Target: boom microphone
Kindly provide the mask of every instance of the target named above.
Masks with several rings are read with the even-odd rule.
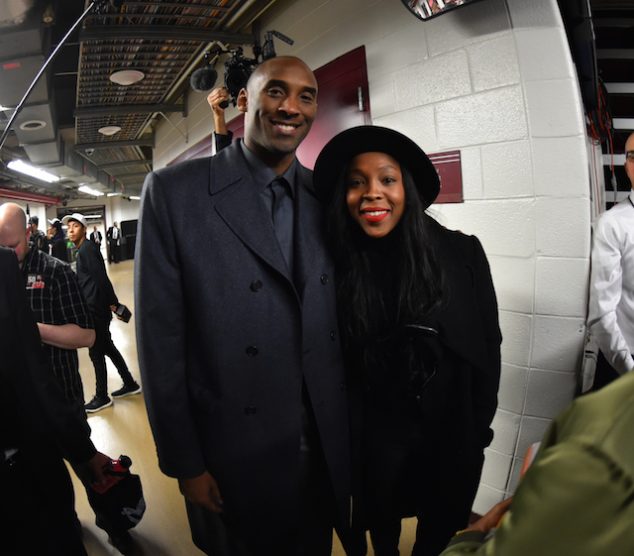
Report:
[[[197,92],[205,92],[212,89],[217,79],[217,71],[210,66],[206,66],[198,69],[193,72],[190,77],[190,84],[192,89]]]

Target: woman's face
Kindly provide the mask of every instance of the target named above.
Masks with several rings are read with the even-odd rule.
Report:
[[[404,213],[405,203],[405,194],[400,164],[393,158],[387,154],[379,152],[368,152],[356,156],[352,159],[346,179],[347,191],[346,200],[349,213],[367,235],[374,238],[380,238],[389,234],[396,226]]]

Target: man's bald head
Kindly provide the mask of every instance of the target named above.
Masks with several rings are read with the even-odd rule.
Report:
[[[630,181],[632,189],[634,189],[634,133],[631,133],[626,141],[625,148],[625,170],[628,177]]]
[[[241,112],[245,113],[245,128],[244,139],[245,145],[278,174],[282,174],[294,159],[295,151],[309,131],[316,115],[317,105],[317,81],[312,71],[301,59],[291,56],[282,56],[267,60],[255,69],[250,78],[245,89],[241,90],[237,100],[237,105]]]
[[[14,203],[5,203],[0,206],[0,245],[14,250],[21,266],[27,253],[28,235],[26,214],[20,206]]]

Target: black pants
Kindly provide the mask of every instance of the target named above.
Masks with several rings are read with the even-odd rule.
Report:
[[[120,261],[119,246],[116,241],[108,241],[108,247],[109,245],[108,254],[108,262],[113,262],[117,263]]]
[[[124,359],[114,344],[112,340],[109,328],[111,322],[98,318],[94,319],[96,337],[94,345],[89,349],[89,354],[94,366],[96,378],[96,393],[97,397],[104,397],[108,395],[107,388],[107,370],[105,357],[107,356],[111,359],[123,381],[124,384],[129,385],[135,383],[134,379],[131,374]]]
[[[442,552],[456,531],[466,527],[478,486],[483,462],[482,452],[468,455],[452,454],[453,448],[431,440],[417,426],[404,422],[398,431],[392,427],[375,424],[365,454],[366,475],[364,489],[366,509],[366,521],[376,556],[397,556],[402,517],[415,515],[418,520],[415,545],[412,552],[413,556],[436,556]]]
[[[261,538],[247,540],[249,535],[242,535],[228,524],[224,517],[186,502],[188,516],[194,542],[205,553],[211,556],[330,556],[332,549],[332,533],[335,522],[335,499],[329,477],[322,454],[313,452],[301,452],[300,473],[300,502],[298,526],[280,531],[268,531],[265,539]],[[261,512],[265,513],[267,509],[263,507]]]
[[[3,516],[2,554],[8,556],[36,555],[41,556],[87,556],[81,538],[81,530],[74,508],[74,493],[70,477],[61,456],[51,454],[45,447],[30,455],[23,450],[16,455],[14,463],[10,466],[0,462],[0,490],[2,494]]]
[[[594,381],[591,390],[592,392],[597,391],[614,381],[620,377],[619,373],[612,367],[601,351],[599,351],[598,354]]]

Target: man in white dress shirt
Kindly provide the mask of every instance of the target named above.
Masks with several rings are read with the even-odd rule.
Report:
[[[596,340],[603,356],[612,369],[608,369],[608,376],[602,376],[601,364],[597,365],[597,375],[595,379],[595,389],[624,373],[634,370],[634,161],[634,132],[627,139],[625,147],[625,169],[632,186],[629,196],[601,215],[596,221],[593,239],[589,318],[588,323],[591,333]]]

